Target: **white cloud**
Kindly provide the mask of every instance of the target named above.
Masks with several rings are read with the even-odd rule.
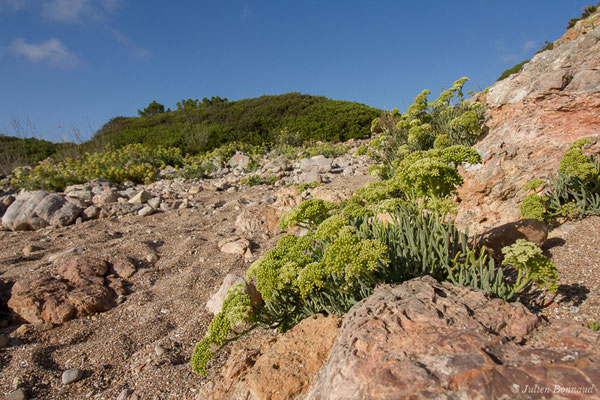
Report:
[[[82,23],[88,20],[102,20],[106,18],[108,14],[114,13],[122,5],[122,0],[98,0],[95,2],[92,0],[50,0],[44,2],[42,6],[42,15],[47,19],[59,22],[78,23]]]
[[[67,68],[76,66],[79,62],[78,58],[68,50],[68,48],[59,40],[54,38],[38,43],[28,43],[22,38],[17,38],[12,43],[10,47],[12,52],[17,56],[23,56],[30,60],[32,63],[46,62],[55,67]]]
[[[240,16],[240,19],[243,21],[247,20],[251,15],[252,14],[252,10],[248,7],[250,6],[245,5]]]
[[[527,53],[531,50],[536,48],[538,45],[536,41],[528,40],[527,40],[524,45],[523,48],[523,53]]]
[[[120,44],[124,47],[127,48],[132,55],[139,58],[145,58],[150,56],[150,52],[145,49],[137,47],[124,35],[117,29],[113,29],[111,33],[114,39]]]
[[[91,9],[89,4],[89,0],[52,0],[43,4],[42,13],[45,18],[60,22],[82,22],[84,14],[88,14]]]

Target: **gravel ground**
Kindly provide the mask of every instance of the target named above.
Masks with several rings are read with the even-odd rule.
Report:
[[[584,324],[593,321],[600,322],[600,217],[594,216],[580,220],[567,222],[551,232],[544,248],[557,267],[560,279],[557,295],[547,307],[541,310],[541,314],[545,316],[550,320],[557,319],[572,320]]]

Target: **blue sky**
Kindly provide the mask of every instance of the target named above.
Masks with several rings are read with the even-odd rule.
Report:
[[[467,89],[479,90],[490,86],[504,70],[533,55],[545,40],[554,41],[564,33],[568,20],[579,15],[588,2],[571,0],[385,1],[326,0],[280,1],[238,0],[206,1],[108,0],[0,0],[0,133],[14,134],[13,122],[18,121],[26,134],[57,141],[73,138],[76,131],[86,139],[115,115],[133,116],[150,102],[156,100],[172,108],[182,98],[227,97],[232,100],[293,91],[364,103],[379,108],[404,110],[422,89],[430,89],[434,96],[462,76],[470,77]]]

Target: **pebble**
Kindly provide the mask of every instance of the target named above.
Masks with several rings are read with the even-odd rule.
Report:
[[[31,245],[27,245],[22,249],[22,253],[25,257],[29,257],[35,250],[35,247]]]
[[[84,371],[76,368],[64,371],[62,375],[62,382],[65,386],[72,383],[78,381],[83,378],[84,374]]]
[[[146,256],[146,260],[150,263],[155,263],[159,258],[155,253],[151,253]]]
[[[133,392],[134,391],[128,388],[124,388],[120,393],[118,397],[117,396],[117,400],[126,400]]]
[[[167,351],[164,347],[159,344],[157,344],[154,349],[157,356],[161,356]]]
[[[7,395],[6,400],[27,400],[27,397],[23,390],[19,389],[18,389],[11,392]]]
[[[9,340],[8,336],[4,335],[0,335],[0,348],[3,348],[7,346],[9,342]]]

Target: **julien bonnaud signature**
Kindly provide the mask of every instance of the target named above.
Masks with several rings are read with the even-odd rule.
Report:
[[[532,385],[527,385],[521,386],[516,384],[512,384],[510,389],[512,393],[519,393],[536,394],[551,393],[556,394],[561,393],[565,394],[574,393],[587,394],[591,394],[595,393],[595,385],[593,384],[589,386],[564,386],[560,385],[542,386],[536,384]]]

